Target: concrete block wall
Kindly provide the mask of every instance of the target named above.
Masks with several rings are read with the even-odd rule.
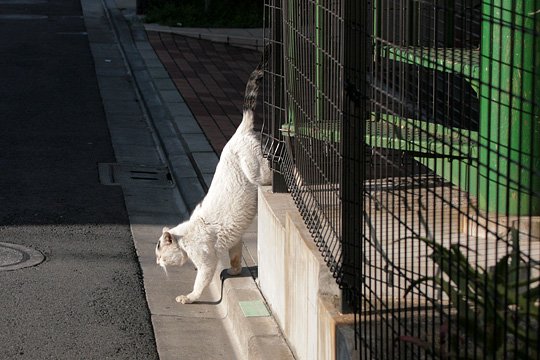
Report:
[[[341,302],[340,291],[314,243],[289,194],[274,194],[268,186],[259,189],[258,230],[258,266],[259,286],[296,357],[301,360],[328,359],[345,359],[350,357],[350,344],[337,339],[337,334],[342,332],[339,328],[353,328],[353,316],[341,314],[338,307]]]

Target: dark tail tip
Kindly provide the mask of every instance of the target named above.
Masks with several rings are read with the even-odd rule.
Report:
[[[271,45],[267,44],[265,47],[259,63],[256,68],[251,74],[246,86],[243,108],[244,111],[249,110],[253,111],[256,107],[256,103],[260,82],[264,74],[264,69],[268,68],[267,67],[271,52]]]
[[[258,69],[263,70],[267,68],[271,53],[271,44],[269,43],[267,43],[264,48],[263,53],[262,53],[260,62],[257,67]]]

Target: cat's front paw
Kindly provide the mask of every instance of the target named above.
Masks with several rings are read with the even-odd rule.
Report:
[[[181,296],[177,296],[175,300],[180,303],[184,304],[188,304],[193,302],[192,298],[191,300],[187,295],[179,295]]]

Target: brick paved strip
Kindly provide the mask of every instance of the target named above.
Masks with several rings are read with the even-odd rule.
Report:
[[[244,88],[249,75],[259,61],[260,55],[257,51],[240,48],[224,44],[172,34],[152,31],[147,31],[148,39],[200,126],[216,153],[220,154],[224,146],[240,122]],[[259,105],[257,113],[258,123],[261,121],[262,112]]]

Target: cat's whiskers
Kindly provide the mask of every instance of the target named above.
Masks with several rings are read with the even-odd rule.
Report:
[[[160,265],[164,272],[166,276],[167,279],[169,277],[168,272],[166,266],[166,265],[160,263]]]

